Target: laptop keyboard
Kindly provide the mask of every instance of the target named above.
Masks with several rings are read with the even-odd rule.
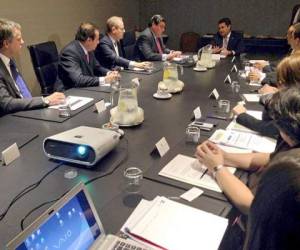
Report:
[[[148,250],[145,248],[139,247],[120,240],[117,240],[117,241],[113,247],[112,249],[115,250]]]

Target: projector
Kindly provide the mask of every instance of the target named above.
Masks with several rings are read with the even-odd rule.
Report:
[[[81,126],[46,138],[45,139],[43,145],[44,151],[47,157],[68,162],[84,165],[88,167],[92,166],[115,147],[118,144],[120,135],[116,132],[108,130],[83,126]]]

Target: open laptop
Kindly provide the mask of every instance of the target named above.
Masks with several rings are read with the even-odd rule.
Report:
[[[7,249],[14,249],[21,250],[25,249],[32,250],[45,250],[58,249],[81,250],[91,249],[95,250],[126,249],[144,250],[149,248],[141,245],[136,242],[129,239],[123,239],[113,235],[106,235],[99,217],[94,206],[90,196],[83,183],[80,183],[46,211],[28,227],[10,242],[7,245]]]

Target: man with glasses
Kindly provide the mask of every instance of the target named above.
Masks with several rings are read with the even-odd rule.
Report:
[[[106,35],[100,39],[100,42],[97,47],[95,52],[95,56],[102,66],[111,70],[120,67],[133,69],[134,67],[141,68],[147,68],[148,64],[144,62],[139,62],[131,61],[125,58],[124,52],[121,46],[120,41],[123,37],[125,32],[124,24],[122,18],[116,16],[112,16],[107,20],[106,25]]]

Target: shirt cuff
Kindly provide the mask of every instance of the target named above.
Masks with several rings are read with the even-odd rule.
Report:
[[[131,69],[135,68],[134,67],[135,62],[134,61],[130,61],[129,64],[128,68]]]
[[[166,61],[167,59],[168,54],[162,54],[162,61]]]
[[[99,77],[99,86],[106,85],[105,78],[106,77]]]
[[[233,56],[237,53],[233,50],[231,51]]]

